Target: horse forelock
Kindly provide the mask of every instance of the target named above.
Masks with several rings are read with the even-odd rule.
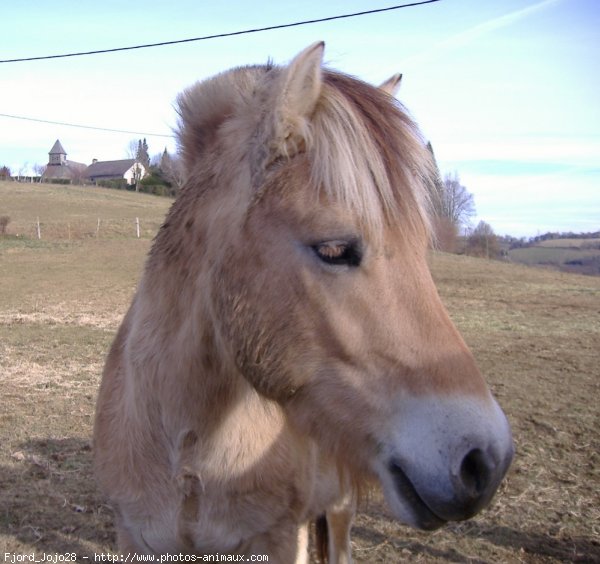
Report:
[[[376,233],[392,223],[402,228],[406,236],[428,237],[430,232],[430,217],[427,184],[432,174],[432,163],[424,142],[416,126],[402,106],[381,90],[349,76],[325,70],[321,98],[311,121],[307,147],[311,163],[312,184],[327,192],[329,197],[344,204],[355,212],[366,227]]]
[[[267,170],[274,161],[293,159],[298,153],[306,153],[310,169],[311,186],[352,210],[364,226],[374,233],[380,233],[386,225],[393,224],[403,229],[406,236],[428,237],[431,231],[427,184],[433,176],[432,161],[417,127],[402,106],[393,98],[381,90],[344,74],[324,69],[321,92],[314,112],[306,118],[295,118],[274,110],[279,82],[284,72],[284,68],[267,65],[238,68],[203,82],[184,93],[178,100],[181,119],[178,138],[188,173],[197,189],[203,182],[193,174],[218,136],[227,136],[228,147],[238,145],[238,152],[220,156],[221,160],[246,157],[254,179],[258,177],[261,181],[250,188],[259,191],[267,175]],[[230,172],[233,166],[229,163],[223,167]],[[211,159],[219,158],[213,153]]]

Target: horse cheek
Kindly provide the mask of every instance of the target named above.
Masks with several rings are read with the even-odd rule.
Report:
[[[273,306],[273,302],[268,310],[258,310],[256,304],[260,302],[257,285],[247,281],[252,279],[239,274],[232,276],[228,267],[223,267],[216,277],[217,282],[213,300],[216,305],[217,326],[220,334],[220,339],[240,374],[264,397],[282,403],[295,392],[299,385],[289,368],[288,356],[294,340],[294,332],[291,327],[290,316],[283,313],[278,315],[278,308]]]

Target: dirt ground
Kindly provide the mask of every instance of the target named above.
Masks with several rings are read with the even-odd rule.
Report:
[[[353,549],[356,562],[600,562],[600,278],[578,276],[465,257],[435,254],[430,261],[440,292],[512,424],[517,451],[513,467],[490,508],[472,521],[449,525],[433,533],[418,532],[393,522],[377,491],[363,505],[353,528]],[[111,510],[96,491],[91,470],[91,435],[95,398],[104,357],[133,291],[149,242],[134,240],[31,244],[0,240],[0,553],[76,553],[80,558],[115,549]]]

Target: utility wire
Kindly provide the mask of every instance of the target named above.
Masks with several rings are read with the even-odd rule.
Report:
[[[175,136],[173,135],[154,133],[149,133],[107,128],[92,126],[62,122],[48,120],[15,115],[0,113],[0,117],[3,117],[28,121],[35,122],[79,128],[109,132],[130,134],[151,137],[162,137],[171,138]]]
[[[442,0],[421,0],[421,1],[364,11],[321,18],[246,30],[187,39],[140,45],[92,51],[23,58],[0,60],[0,63],[7,63],[54,59],[115,52],[185,43],[240,35],[293,27],[329,21],[384,12],[434,3]],[[79,128],[100,131],[157,137],[172,138],[173,135],[155,133],[139,132],[69,123],[0,113],[0,117]]]
[[[0,60],[0,63],[9,63],[53,59],[108,53],[154,47],[201,41],[219,38],[229,37],[247,34],[299,26],[354,17],[384,12],[439,2],[440,0],[423,0],[414,2],[382,8],[315,19],[301,21],[292,23],[276,25],[227,33],[223,33],[193,38],[155,43],[146,44],[115,48],[90,51],[32,57]]]

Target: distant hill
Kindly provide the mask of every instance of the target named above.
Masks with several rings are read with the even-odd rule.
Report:
[[[568,238],[544,239],[524,246],[511,248],[506,251],[508,260],[532,266],[536,266],[552,268],[562,271],[590,275],[600,275],[600,237],[582,238],[566,237]]]

